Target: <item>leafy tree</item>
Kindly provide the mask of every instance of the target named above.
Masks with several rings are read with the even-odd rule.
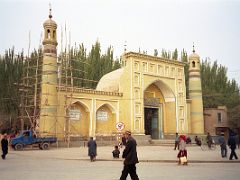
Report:
[[[20,83],[23,72],[24,60],[23,56],[23,52],[20,53],[16,55],[14,49],[15,48],[13,48],[6,51],[4,56],[0,56],[0,116],[2,116],[2,118],[0,118],[0,128],[5,131],[10,131],[11,129],[10,125],[16,124],[16,122],[18,114],[18,107],[20,103],[19,93],[17,84],[19,84]],[[6,123],[9,124],[7,127]]]
[[[178,60],[178,50],[176,48],[172,54],[172,59],[174,60]]]
[[[166,58],[168,58],[168,54],[166,50],[164,49],[162,49],[161,53],[161,57]]]
[[[189,68],[188,57],[187,52],[183,49],[181,53],[181,61],[185,63],[184,69],[185,77],[186,92],[186,97],[189,98]],[[178,54],[177,52],[176,54]]]
[[[158,50],[156,49],[154,49],[154,56],[158,56]]]
[[[226,105],[228,109],[229,115],[228,117],[230,122],[234,123],[232,122],[236,121],[234,114],[237,114],[236,110],[237,108],[240,104],[240,94],[238,85],[235,80],[228,80],[227,75],[227,68],[223,66],[218,64],[215,60],[212,65],[210,59],[206,59],[206,60],[202,62],[201,67],[202,82],[203,100],[204,107],[212,108],[215,107],[222,105]]]

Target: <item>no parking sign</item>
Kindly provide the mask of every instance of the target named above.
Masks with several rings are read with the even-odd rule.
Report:
[[[122,131],[123,130],[125,126],[123,122],[120,122],[116,123],[116,128],[118,131]]]

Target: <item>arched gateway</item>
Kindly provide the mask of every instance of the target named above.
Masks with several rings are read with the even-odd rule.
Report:
[[[150,135],[154,139],[162,138],[168,134],[173,134],[176,132],[182,132],[187,133],[188,131],[187,109],[185,80],[184,73],[184,63],[177,61],[160,58],[137,53],[130,52],[123,55],[122,59],[123,67],[104,76],[100,81],[98,86],[100,90],[105,90],[110,91],[113,89],[123,94],[122,98],[119,98],[119,119],[125,123],[126,127],[136,134],[143,134]],[[107,83],[111,81],[111,84]]]
[[[157,80],[151,84],[145,89],[144,94],[144,124],[145,134],[149,136],[150,134],[153,139],[163,138],[164,130],[164,124],[168,122],[164,122],[164,115],[168,117],[172,115],[171,114],[167,114],[167,110],[165,113],[165,108],[169,108],[168,107],[172,102],[174,106],[175,104],[175,97],[173,93],[169,87],[160,80]],[[170,122],[173,123],[175,122]]]

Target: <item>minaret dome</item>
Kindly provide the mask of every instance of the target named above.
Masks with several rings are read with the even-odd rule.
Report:
[[[190,65],[189,63],[190,67],[188,68],[193,69],[198,70],[196,69],[200,70],[200,57],[196,52],[195,54],[195,49],[193,44],[193,52],[191,55],[190,53],[189,60]]]
[[[58,43],[57,42],[57,25],[55,21],[53,19],[52,21],[52,16],[51,12],[52,10],[50,6],[49,13],[49,19],[48,19],[43,23],[44,31],[44,36],[43,45],[52,45],[56,47]],[[45,46],[44,49],[46,48]]]

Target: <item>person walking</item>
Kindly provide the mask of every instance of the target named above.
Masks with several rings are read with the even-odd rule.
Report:
[[[231,131],[230,136],[228,140],[228,146],[230,147],[231,151],[229,159],[230,160],[231,160],[233,159],[233,155],[235,159],[239,159],[238,158],[235,151],[236,147],[236,141],[234,135],[233,131],[232,133]]]
[[[93,137],[90,137],[90,141],[89,139],[87,146],[88,144],[88,156],[90,156],[90,161],[92,162],[96,160],[97,150],[97,145],[95,140],[93,140]]]
[[[126,180],[126,179],[129,173],[131,178],[133,180],[139,180],[138,176],[136,172],[136,165],[139,161],[138,160],[136,147],[137,145],[136,140],[131,136],[131,132],[130,131],[126,131],[124,134],[124,135],[126,139],[126,145],[122,155],[122,158],[125,158],[124,163],[124,167],[121,175],[120,180]]]
[[[180,141],[178,133],[176,133],[175,140],[175,145],[174,150],[176,150],[176,147],[179,151],[179,143]]]
[[[208,147],[210,150],[213,142],[213,141],[212,137],[208,131],[206,139],[208,146]]]
[[[180,135],[179,139],[180,139],[179,147],[179,151],[177,156],[179,159],[178,165],[179,164],[186,165],[188,164],[187,160],[187,156],[186,141],[186,137],[184,135]]]
[[[7,134],[4,134],[3,139],[1,141],[2,153],[1,157],[2,155],[2,159],[5,159],[7,154],[8,154],[8,145]]]
[[[224,138],[224,134],[222,131],[220,138],[219,137],[219,142],[221,150],[221,154],[222,158],[227,157],[227,149],[226,142]]]

